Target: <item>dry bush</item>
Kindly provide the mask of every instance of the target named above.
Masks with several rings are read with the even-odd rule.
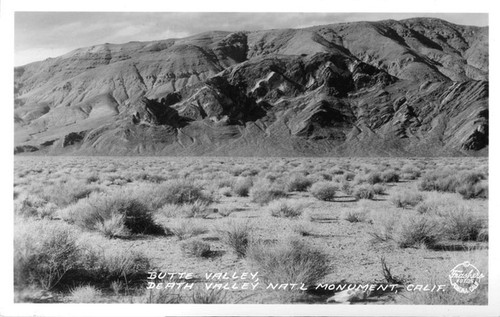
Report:
[[[146,172],[141,172],[143,173],[139,173],[132,176],[133,179],[138,181],[142,181],[154,183],[161,183],[167,180],[166,179],[166,178],[160,175],[153,175]]]
[[[361,186],[355,187],[353,191],[353,196],[357,199],[373,199],[375,196],[375,191],[372,185],[361,185]]]
[[[312,195],[316,198],[320,200],[329,201],[333,201],[335,197],[335,193],[338,191],[338,187],[335,183],[323,181],[322,182],[318,182],[313,184],[309,191],[310,191]]]
[[[421,194],[413,192],[407,191],[402,191],[404,192],[399,192],[394,195],[390,198],[391,201],[396,207],[401,208],[405,208],[414,207],[424,200],[423,196]]]
[[[403,174],[402,173],[402,178],[409,180],[414,180],[421,176],[421,170],[416,166],[407,164],[403,166],[401,170]]]
[[[342,192],[343,192],[347,195],[352,195],[353,193],[353,188],[350,182],[344,180],[341,184],[341,188]]]
[[[301,174],[292,174],[287,181],[286,186],[286,190],[289,192],[297,191],[302,192],[307,191],[309,187],[313,184],[314,181],[307,177]]]
[[[31,285],[36,285],[46,290],[50,290],[57,285],[67,272],[76,267],[81,251],[77,244],[77,234],[74,229],[68,225],[61,223],[52,223],[48,221],[42,220],[35,221],[31,220],[23,220],[23,222],[16,223],[14,235],[14,285],[24,287]]]
[[[369,212],[365,209],[361,208],[357,209],[343,210],[341,216],[344,220],[345,220],[352,223],[363,222],[367,221]]]
[[[267,209],[273,217],[295,218],[301,215],[303,211],[303,205],[299,203],[286,200],[287,199],[281,199],[272,202],[268,205]]]
[[[169,203],[170,204],[187,204],[197,202],[195,201],[209,203],[213,202],[213,197],[206,194],[201,186],[197,185],[193,182],[187,181],[170,181],[164,183],[160,186],[161,204],[162,205]]]
[[[163,230],[154,222],[152,210],[147,206],[135,198],[129,196],[125,193],[117,192],[106,194],[93,194],[89,197],[81,200],[74,205],[68,207],[61,211],[61,216],[66,220],[88,230],[98,230],[111,226],[120,225],[120,216],[123,216],[123,223],[128,232],[135,234],[162,234]]]
[[[125,214],[111,214],[110,218],[104,219],[100,222],[95,225],[95,229],[100,232],[106,237],[111,238],[117,238],[126,236],[130,233],[125,224]]]
[[[182,240],[197,236],[203,234],[207,233],[209,231],[205,227],[198,225],[195,221],[185,219],[175,224],[169,225],[168,229],[180,240]]]
[[[463,241],[473,241],[482,240],[481,235],[484,231],[487,221],[472,209],[465,206],[460,206],[449,211],[444,217],[443,222],[445,225],[445,231],[449,238],[451,239]]]
[[[218,227],[216,231],[220,238],[222,243],[229,247],[238,257],[244,257],[247,251],[248,245],[251,239],[251,233],[253,229],[252,225],[250,223],[241,221],[235,221],[231,220],[226,222]]]
[[[180,215],[185,218],[201,218],[205,219],[206,218],[211,214],[213,213],[211,209],[208,208],[209,206],[207,202],[203,201],[195,201],[194,203],[190,204],[184,204],[180,209],[179,207],[180,213]]]
[[[16,215],[23,217],[49,218],[57,211],[58,207],[54,204],[47,201],[39,197],[32,195],[23,195],[14,201],[14,210]]]
[[[373,172],[369,174],[368,175],[366,180],[369,184],[373,185],[377,183],[379,183],[383,182],[383,180],[381,174],[377,172]]]
[[[273,200],[281,198],[287,196],[282,186],[278,184],[269,182],[264,180],[258,180],[253,186],[250,191],[250,196],[252,201],[261,205],[265,205]]]
[[[402,214],[395,212],[381,212],[379,213],[372,213],[372,219],[374,223],[373,229],[369,234],[378,242],[395,242],[400,248],[419,247],[432,247],[443,239],[443,226],[441,221],[438,217],[424,216],[417,213],[408,213]]]
[[[482,183],[476,183],[472,184],[470,183],[466,183],[468,184],[464,184],[457,187],[456,190],[464,199],[471,199],[480,198],[487,199],[488,197],[488,184]]]
[[[444,169],[444,170],[429,172],[424,175],[419,185],[419,189],[425,191],[455,192],[456,192],[459,187],[468,186],[472,186],[476,184],[485,179],[485,175],[481,173],[468,171],[463,171],[457,172],[456,170],[448,169]]]
[[[393,237],[399,247],[403,248],[414,247],[419,247],[423,246],[428,247],[432,247],[442,239],[442,226],[439,220],[421,215],[409,215],[400,219],[399,225],[394,233]]]
[[[76,202],[81,199],[88,197],[92,193],[101,191],[100,187],[86,184],[87,183],[83,181],[73,180],[63,182],[59,182],[53,185],[45,186],[39,190],[38,194],[40,197],[48,202],[51,202],[55,204],[60,207],[64,207]]]
[[[380,184],[375,184],[374,186],[373,184],[373,189],[375,194],[380,195],[384,195],[386,192],[387,188],[384,186]]]
[[[249,193],[250,189],[253,185],[253,180],[249,177],[239,177],[234,183],[232,187],[232,190],[235,195],[242,197],[247,197]]]
[[[102,292],[95,287],[90,285],[80,286],[74,288],[70,290],[70,294],[68,298],[71,303],[97,303],[102,301],[103,297]]]
[[[381,175],[381,177],[382,181],[386,183],[391,182],[399,182],[400,178],[400,174],[393,170],[387,170],[389,171],[384,171]]]
[[[184,241],[180,244],[180,247],[184,254],[185,254],[189,256],[200,257],[200,258],[207,257],[211,254],[211,249],[210,244],[209,244],[201,240],[196,238],[194,238]]]
[[[349,172],[347,174],[346,172],[343,176],[345,181],[353,181],[356,175],[355,173]]]
[[[247,258],[250,263],[262,276],[264,280],[270,283],[303,283],[306,285],[312,285],[316,283],[329,273],[330,267],[328,255],[297,238],[293,238],[275,243],[269,243],[261,241],[253,243],[249,246],[247,253]]]

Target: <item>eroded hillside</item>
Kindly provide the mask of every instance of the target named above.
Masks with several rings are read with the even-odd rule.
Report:
[[[243,156],[358,155],[402,156],[411,155],[486,155],[488,147],[488,28],[456,25],[437,19],[420,18],[407,20],[334,24],[301,29],[289,29],[249,32],[209,32],[186,38],[149,42],[132,42],[120,45],[105,44],[76,50],[59,57],[15,68],[15,152],[33,152],[43,154],[167,155],[239,155]]]

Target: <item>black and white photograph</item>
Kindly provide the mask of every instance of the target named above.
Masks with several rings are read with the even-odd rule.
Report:
[[[165,3],[156,10],[132,10],[119,4],[105,8],[16,9],[11,1],[12,59],[5,63],[9,86],[1,87],[6,114],[5,174],[11,175],[4,189],[8,251],[2,252],[12,274],[3,287],[9,290],[2,315],[39,315],[81,303],[62,315],[92,314],[77,307],[100,307],[98,315],[112,314],[116,303],[128,314],[140,307],[146,316],[152,308],[160,315],[237,315],[436,314],[499,315],[494,293],[499,282],[492,252],[498,245],[489,235],[494,209],[490,207],[490,172],[489,63],[497,58],[489,52],[490,24],[495,16],[486,8],[482,11],[432,11],[432,6],[412,11],[357,11],[337,11],[331,4],[322,11],[249,9],[208,11],[204,6],[184,11]]]

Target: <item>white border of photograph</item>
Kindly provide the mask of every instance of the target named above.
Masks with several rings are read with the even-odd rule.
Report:
[[[2,253],[0,288],[0,316],[163,316],[168,315],[211,316],[216,315],[237,316],[250,315],[303,316],[328,315],[385,316],[422,315],[500,316],[500,305],[498,300],[500,294],[499,255],[499,234],[495,227],[500,224],[499,203],[497,196],[499,174],[496,162],[499,158],[497,133],[499,128],[495,123],[498,119],[498,94],[497,87],[499,51],[498,46],[498,15],[494,8],[494,1],[478,0],[474,1],[426,0],[413,1],[377,0],[324,1],[318,0],[297,1],[293,2],[285,1],[254,0],[243,3],[238,1],[203,1],[199,0],[167,1],[144,0],[138,1],[125,0],[115,1],[97,0],[75,1],[47,0],[41,1],[31,0],[3,0],[0,4],[0,28],[2,44],[0,68],[1,90],[1,104],[4,110],[1,119],[2,144],[1,201],[3,205],[1,226],[2,242]],[[489,245],[489,306],[423,306],[401,305],[223,305],[198,305],[178,304],[174,305],[126,304],[13,304],[13,198],[13,96],[14,42],[14,15],[15,11],[82,11],[139,12],[340,12],[359,12],[472,13],[489,13],[490,61],[489,65],[490,83],[490,133],[489,186],[490,190],[489,211],[490,240]]]

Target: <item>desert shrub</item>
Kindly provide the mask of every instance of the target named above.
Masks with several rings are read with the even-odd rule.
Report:
[[[74,288],[70,290],[69,300],[73,303],[99,303],[102,299],[102,292],[95,287],[90,285],[80,286]]]
[[[194,238],[185,241],[180,244],[180,247],[184,254],[189,255],[187,256],[202,257],[207,257],[211,254],[211,249],[210,244],[207,243],[199,239]]]
[[[313,181],[309,178],[301,174],[292,174],[294,175],[290,176],[287,182],[286,186],[286,190],[290,192],[294,191],[298,191],[302,192],[307,190],[313,183]]]
[[[277,180],[280,176],[279,174],[271,172],[269,172],[265,174],[264,179],[269,180],[267,181],[273,182]]]
[[[217,211],[218,214],[223,217],[227,217],[232,214],[233,210],[232,208],[222,207],[223,208],[219,208]]]
[[[438,217],[423,216],[416,213],[400,214],[396,212],[387,212],[383,213],[372,213],[374,225],[373,229],[369,234],[378,242],[395,242],[400,248],[421,247],[432,247],[440,241],[443,237],[443,231],[442,220]]]
[[[461,206],[451,211],[446,215],[444,217],[443,223],[445,223],[445,231],[449,238],[456,240],[465,241],[473,241],[480,240],[480,235],[484,228],[486,223],[484,219],[471,209],[464,206]]]
[[[89,184],[99,182],[100,179],[98,174],[96,173],[94,173],[90,175],[86,178],[86,183]]]
[[[249,193],[250,189],[253,185],[253,180],[249,177],[239,177],[235,182],[232,187],[232,190],[235,195],[242,197],[247,197]]]
[[[341,213],[341,218],[347,221],[352,223],[361,222],[372,222],[369,216],[371,213],[371,201],[364,199],[360,200],[357,205],[358,206],[347,209],[344,209]]]
[[[360,222],[364,222],[368,219],[367,218],[368,211],[363,209],[352,209],[348,210],[344,210],[341,215],[343,219],[347,221],[353,223]]]
[[[222,243],[229,247],[238,257],[245,257],[247,250],[251,237],[251,233],[253,229],[251,225],[247,222],[237,221],[229,221],[219,227],[216,231],[220,238]]]
[[[90,241],[81,241],[79,247],[84,251],[78,262],[77,267],[66,276],[63,283],[71,285],[77,282],[86,283],[90,282],[110,286],[114,282],[121,281],[130,284],[142,282],[151,266],[148,258],[141,252],[134,250],[114,249],[104,249],[95,245]]]
[[[22,196],[14,202],[14,210],[17,215],[24,217],[35,217],[40,218],[49,217],[57,210],[57,206],[55,204],[47,202],[47,201],[37,196],[31,195],[25,195],[27,196]]]
[[[273,200],[281,198],[286,197],[286,193],[280,185],[276,184],[267,182],[269,181],[257,181],[254,185],[250,190],[250,196],[252,201],[263,205],[267,204]]]
[[[73,181],[61,182],[52,185],[46,186],[42,188],[39,194],[40,197],[45,200],[53,203],[60,207],[64,207],[76,202],[81,199],[88,197],[91,193],[95,192],[99,192],[101,191],[100,187],[88,185],[82,181],[71,180]]]
[[[421,172],[419,168],[413,165],[404,165],[401,170],[403,174],[402,173],[402,178],[410,180],[414,180],[421,176]]]
[[[414,207],[424,200],[422,195],[418,193],[407,191],[403,191],[405,192],[399,192],[392,196],[390,200],[396,207],[401,208],[405,208]]]
[[[320,200],[329,201],[333,201],[335,196],[335,192],[338,191],[338,187],[334,183],[330,182],[321,181],[321,182],[314,183],[309,190],[314,197]]]
[[[101,221],[96,223],[95,229],[100,232],[105,236],[110,238],[114,238],[126,236],[129,234],[129,231],[125,225],[125,214],[111,214],[110,218],[104,219]]]
[[[356,187],[353,191],[353,196],[357,199],[373,199],[375,196],[375,192],[373,188],[373,186],[367,185],[363,185]]]
[[[152,175],[148,173],[144,172],[143,172],[133,176],[134,179],[140,181],[144,181],[154,183],[161,183],[165,181],[166,179],[166,178],[160,175]]]
[[[209,231],[204,227],[198,225],[194,222],[190,220],[184,220],[182,221],[181,221],[176,224],[169,226],[169,231],[173,233],[179,240],[182,240],[197,236],[205,233]]]
[[[268,205],[268,210],[273,217],[295,218],[301,215],[303,207],[301,204],[291,202],[284,199],[280,199],[272,202]]]
[[[70,226],[60,223],[55,224],[44,220],[34,221],[23,220],[23,223],[16,224],[14,235],[14,284],[20,286],[35,285],[47,290],[49,290],[56,286],[67,272],[75,267],[81,251],[77,244],[76,233]]]
[[[251,244],[247,252],[247,257],[252,266],[262,275],[263,279],[271,283],[298,283],[302,282],[306,285],[312,285],[320,280],[329,273],[330,268],[328,256],[327,254],[309,245],[297,238],[293,238],[275,243],[262,242],[256,242]]]
[[[354,179],[356,175],[357,174],[351,173],[353,172],[349,172],[347,173],[346,173],[342,176],[344,176],[344,180],[349,181],[355,180]]]
[[[232,188],[230,187],[223,187],[219,188],[219,194],[226,197],[231,197],[233,192]]]
[[[104,228],[113,224],[117,226],[122,222],[127,230],[133,234],[143,233],[146,234],[162,234],[161,228],[154,222],[152,210],[135,198],[132,198],[122,193],[115,193],[106,194],[94,194],[87,198],[79,201],[77,204],[70,206],[61,212],[62,217],[68,221],[73,222],[83,228],[90,230],[95,230],[99,228]],[[119,220],[121,215],[124,220]]]
[[[416,206],[416,211],[422,214],[435,215],[439,216],[443,216],[447,215],[450,211],[454,210],[459,207],[462,203],[455,198],[457,197],[453,194],[433,192],[426,194],[425,199]]]
[[[347,195],[352,195],[353,193],[353,188],[351,184],[347,181],[344,180],[341,184],[341,190]]]
[[[340,169],[332,169],[330,172],[334,175],[342,175],[346,172],[344,170]]]
[[[182,217],[189,218],[207,218],[212,212],[213,211],[208,208],[208,202],[198,200],[191,204],[185,204],[179,209]]]
[[[161,206],[167,203],[172,204],[187,204],[197,202],[195,201],[210,203],[213,201],[213,198],[204,192],[202,187],[193,183],[189,181],[170,181],[162,184],[160,188],[161,192]]]
[[[400,176],[397,172],[393,170],[388,170],[390,171],[386,171],[381,174],[382,181],[387,183],[390,182],[399,182]]]
[[[484,199],[488,198],[488,185],[483,183],[475,183],[473,184],[469,183],[468,183],[458,186],[456,190],[464,199],[484,198]]]
[[[424,175],[419,185],[419,189],[425,191],[455,192],[456,192],[458,188],[465,188],[469,187],[472,191],[473,187],[471,186],[478,184],[481,180],[485,179],[484,174],[476,172],[466,171],[462,171],[458,172],[450,169],[445,169],[445,170],[429,172]],[[464,189],[464,193],[468,192]]]
[[[375,194],[380,195],[381,195],[385,194],[386,190],[386,187],[380,184],[375,184],[374,186],[373,184],[373,189]]]
[[[381,174],[377,172],[373,172],[369,174],[368,175],[366,181],[370,184],[374,184],[383,182]]]
[[[240,176],[247,177],[255,176],[259,174],[260,170],[252,168],[248,169],[247,169],[240,174]]]
[[[425,216],[417,215],[408,215],[399,219],[398,225],[393,233],[393,238],[400,248],[404,248],[425,246],[426,247],[432,247],[442,239],[442,227],[440,223],[437,219]]]

